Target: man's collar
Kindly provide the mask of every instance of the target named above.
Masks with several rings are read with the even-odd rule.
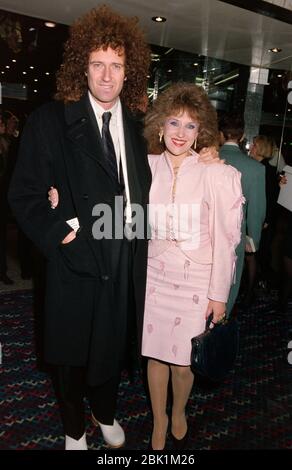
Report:
[[[222,145],[233,146],[239,147],[239,145],[235,142],[227,141]]]
[[[111,112],[113,116],[115,116],[117,112],[119,103],[120,102],[120,98],[118,98],[114,105],[113,104],[112,108],[106,110],[100,105],[97,102],[94,98],[90,91],[88,91],[88,94],[90,102],[95,113],[98,118],[101,118],[103,113],[106,112]]]

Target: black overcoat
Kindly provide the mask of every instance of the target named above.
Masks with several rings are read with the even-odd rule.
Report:
[[[82,366],[94,363],[96,380],[103,381],[115,374],[124,346],[127,317],[127,294],[128,282],[127,273],[128,253],[131,253],[130,280],[134,287],[139,342],[141,337],[146,278],[147,252],[147,238],[130,242],[123,240],[95,240],[92,234],[93,223],[97,219],[91,214],[95,204],[106,203],[114,209],[115,199],[120,190],[112,180],[103,156],[99,130],[87,95],[79,101],[65,105],[60,102],[52,102],[38,109],[30,116],[23,132],[18,159],[9,192],[9,201],[16,218],[24,232],[32,239],[47,259],[47,283],[45,307],[44,354],[48,363]],[[129,185],[131,201],[146,207],[151,180],[151,175],[147,160],[146,146],[141,131],[141,123],[123,106],[123,121]],[[66,245],[60,243],[71,230],[66,221],[77,216],[81,229],[74,241]],[[52,185],[58,189],[60,197],[59,205],[55,210],[51,209],[48,199],[48,190]]]

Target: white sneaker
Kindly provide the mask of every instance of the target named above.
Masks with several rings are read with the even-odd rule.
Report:
[[[65,450],[88,450],[87,446],[86,437],[86,433],[84,433],[84,435],[78,440],[75,439],[67,435],[65,437]]]
[[[125,443],[125,434],[122,428],[118,422],[114,419],[114,421],[113,425],[107,425],[103,424],[96,420],[92,413],[92,421],[94,425],[98,427],[99,426],[102,432],[104,440],[110,448],[118,448],[122,447]]]

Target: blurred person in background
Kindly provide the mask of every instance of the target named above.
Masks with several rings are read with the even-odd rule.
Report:
[[[256,259],[254,259],[255,266],[252,272],[253,273],[252,278],[249,283],[249,289],[253,290],[257,276],[258,276],[261,284],[265,287],[270,287],[275,277],[271,266],[272,250],[271,250],[277,222],[277,202],[279,191],[277,172],[277,169],[269,164],[272,157],[273,149],[273,141],[269,136],[259,135],[253,138],[253,142],[250,147],[250,156],[258,162],[265,168],[266,206],[266,214],[262,230],[261,240],[259,250]]]
[[[265,182],[265,172],[263,166],[248,157],[240,148],[240,143],[244,137],[244,121],[242,115],[232,113],[221,116],[219,123],[219,128],[223,144],[219,151],[221,158],[238,170],[241,174],[241,181],[243,193],[246,201],[243,207],[243,218],[241,232],[241,241],[239,245],[236,249],[237,258],[236,269],[236,281],[232,286],[230,292],[227,305],[227,312],[230,313],[236,301],[240,286],[244,264],[245,256],[247,252],[247,258],[254,257],[251,246],[246,240],[247,234],[253,241],[255,251],[259,249],[263,223],[265,219],[266,209]]]

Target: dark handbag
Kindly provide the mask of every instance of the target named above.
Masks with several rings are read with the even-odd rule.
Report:
[[[191,357],[191,368],[194,374],[198,374],[213,381],[219,381],[223,379],[233,367],[235,362],[238,350],[239,339],[238,322],[234,319],[229,319],[213,325],[210,329],[211,320],[210,316],[206,324],[206,330],[201,334],[191,339],[192,344]]]

